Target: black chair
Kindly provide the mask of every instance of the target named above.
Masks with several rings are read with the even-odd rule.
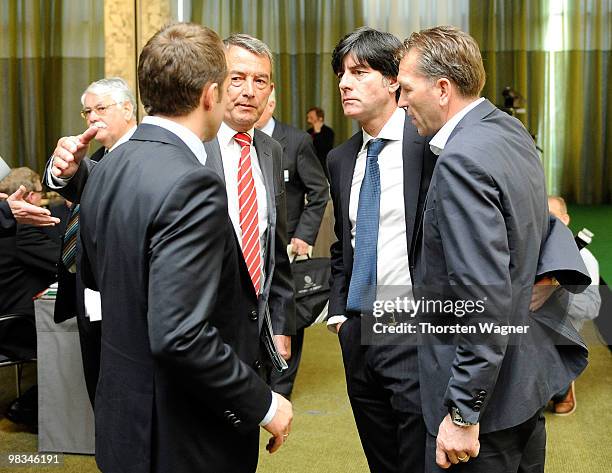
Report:
[[[17,397],[21,397],[21,381],[23,364],[36,361],[36,330],[34,317],[22,314],[6,314],[0,316],[0,367],[14,366]]]

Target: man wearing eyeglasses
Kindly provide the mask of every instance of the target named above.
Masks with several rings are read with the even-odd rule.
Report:
[[[80,137],[70,136],[60,138],[52,155],[62,158],[72,155],[84,163],[88,170],[108,153],[129,140],[136,129],[136,105],[134,96],[126,82],[117,76],[96,81],[87,87],[81,98],[82,106],[81,115],[86,121],[88,128]],[[93,407],[100,364],[100,324],[98,316],[101,312],[98,293],[84,288],[75,265],[69,262],[80,259],[75,255],[81,251],[77,236],[79,206],[73,206],[63,243],[62,256],[58,264],[58,278],[59,284],[55,307],[54,320],[59,323],[76,315],[80,337],[84,371],[88,394]],[[67,189],[63,190],[68,181],[53,175],[52,170],[53,156],[46,169],[44,181],[48,187],[57,191],[73,202],[76,196],[66,194]],[[102,145],[89,158],[85,157],[92,138]],[[73,240],[70,230],[72,222],[76,225]],[[74,249],[71,253],[71,243]]]

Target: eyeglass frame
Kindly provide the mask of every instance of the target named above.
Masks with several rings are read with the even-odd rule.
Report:
[[[119,101],[121,102],[116,102],[105,105],[98,105],[92,108],[85,108],[80,111],[80,115],[86,120],[91,113],[95,111],[98,116],[106,116],[107,111],[110,107],[124,103],[126,101]]]

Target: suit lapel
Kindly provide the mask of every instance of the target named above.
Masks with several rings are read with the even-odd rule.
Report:
[[[221,152],[217,136],[214,139],[208,142],[204,142],[204,145],[207,156],[205,166],[210,169],[214,171],[222,180],[225,185],[225,178]]]
[[[263,175],[266,192],[266,200],[268,208],[268,229],[265,244],[264,253],[264,264],[266,268],[266,279],[271,276],[268,265],[270,255],[268,250],[271,246],[271,239],[275,237],[272,230],[274,227],[273,223],[276,219],[274,179],[273,159],[270,148],[267,144],[265,140],[270,138],[262,132],[255,130],[253,140],[253,144],[256,150],[259,164]]]
[[[414,127],[410,125],[410,120],[406,117],[404,128],[403,141],[402,145],[403,149],[402,154],[403,159],[405,216],[407,248],[409,255],[414,235],[416,220],[421,217],[417,213],[421,183],[421,178],[423,163],[422,149],[424,139],[418,135]]]

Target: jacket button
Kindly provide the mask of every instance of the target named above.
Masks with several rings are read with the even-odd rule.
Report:
[[[259,360],[257,360],[253,363],[253,367],[257,370],[261,369],[263,365],[262,364]]]
[[[480,392],[479,390],[479,396],[486,396],[486,394],[487,394],[485,390],[481,390]]]
[[[475,406],[479,406],[478,407],[482,406],[483,402],[482,400],[476,400],[475,402]]]
[[[241,424],[241,420],[237,419],[236,418],[233,422],[233,424],[236,428],[237,427]]]
[[[480,411],[481,408],[480,405],[475,405],[473,408],[473,410],[477,412]]]
[[[252,310],[250,313],[250,318],[253,322],[254,321],[258,320],[258,314],[257,310]]]

